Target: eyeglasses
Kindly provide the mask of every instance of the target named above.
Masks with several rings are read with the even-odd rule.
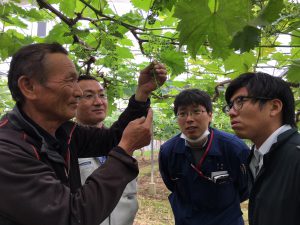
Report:
[[[236,98],[227,105],[225,105],[222,109],[223,112],[227,114],[229,114],[230,109],[233,107],[234,110],[238,111],[242,109],[244,102],[250,99],[259,100],[272,100],[272,98],[263,97],[247,96],[239,96]]]
[[[80,98],[80,99],[89,100],[96,100],[96,98],[98,98],[102,100],[107,100],[107,95],[103,93],[91,94],[93,93],[84,93]]]
[[[190,115],[192,117],[196,117],[200,115],[205,112],[208,112],[205,110],[195,109],[192,111],[181,111],[177,113],[177,117],[180,119],[185,119]]]

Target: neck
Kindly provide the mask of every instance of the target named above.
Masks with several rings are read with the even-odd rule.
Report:
[[[188,141],[186,142],[192,147],[196,147],[201,148],[202,147],[207,143],[208,137],[205,138],[198,142],[194,142],[192,143]]]
[[[80,121],[77,119],[77,123],[82,126],[92,127],[101,128],[104,126],[103,122],[102,121],[98,123],[94,124],[90,124],[84,123]]]
[[[35,107],[31,107],[30,105],[26,104],[25,105],[21,107],[22,111],[32,120],[43,129],[48,132],[48,133],[54,137],[55,137],[55,133],[58,128],[62,125],[64,121],[58,121],[47,116],[46,114],[42,113],[35,109]]]
[[[257,149],[259,149],[263,144],[276,130],[282,126],[282,124],[278,122],[277,124],[275,121],[274,121],[270,127],[265,129],[264,128],[264,132],[257,134],[257,136],[253,138],[252,142],[254,143]]]

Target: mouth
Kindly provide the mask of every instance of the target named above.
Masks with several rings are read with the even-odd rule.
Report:
[[[232,121],[231,124],[232,129],[234,129],[238,127],[240,123],[237,121]]]
[[[69,104],[73,107],[76,107],[77,109],[78,105],[78,102],[76,101],[77,102],[72,102]]]
[[[198,128],[195,126],[190,126],[186,128],[187,133],[188,132],[192,132],[196,130]]]
[[[95,109],[91,111],[94,113],[104,113],[104,110],[102,109]]]

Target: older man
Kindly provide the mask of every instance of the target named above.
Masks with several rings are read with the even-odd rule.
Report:
[[[11,61],[8,76],[8,83],[12,96],[16,102],[15,108],[1,119],[0,124],[0,215],[0,224],[29,225],[65,225],[70,224],[97,225],[108,216],[118,202],[127,183],[135,178],[138,173],[136,160],[131,157],[133,151],[149,143],[151,135],[152,112],[149,108],[149,94],[158,87],[157,83],[162,85],[166,78],[166,71],[164,66],[158,63],[152,64],[141,71],[139,78],[136,94],[130,99],[128,107],[110,129],[88,128],[78,126],[68,120],[74,117],[82,92],[77,82],[78,77],[75,66],[68,56],[67,52],[60,44],[48,44],[44,43],[25,46],[15,53]],[[106,165],[94,171],[83,186],[81,186],[78,164],[78,157],[92,157],[102,155],[109,155]],[[151,75],[154,69],[156,78]]]

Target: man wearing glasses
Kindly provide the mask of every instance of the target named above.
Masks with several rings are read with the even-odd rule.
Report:
[[[175,225],[243,225],[244,223],[240,207],[240,203],[248,198],[247,177],[245,165],[249,153],[249,149],[240,139],[235,136],[210,127],[212,119],[212,105],[210,97],[207,93],[198,89],[187,89],[177,95],[174,102],[174,110],[181,133],[169,140],[161,146],[159,158],[160,173],[166,186],[171,192],[169,199],[175,219]]]
[[[254,144],[248,162],[248,168],[250,176],[250,185],[249,208],[248,213],[250,225],[294,225],[299,224],[300,200],[300,136],[297,130],[295,120],[295,103],[292,91],[286,82],[280,78],[272,76],[268,74],[257,72],[259,73],[246,73],[241,75],[230,83],[225,95],[226,101],[228,105],[224,107],[224,111],[230,116],[231,124],[232,128],[239,137],[250,139]]]
[[[103,122],[106,117],[108,108],[108,103],[106,94],[105,90],[101,84],[94,77],[87,75],[83,75],[78,77],[78,84],[81,89],[83,93],[79,101],[76,113],[76,120],[81,126],[96,127],[105,129]],[[134,179],[128,183],[117,205],[112,212],[100,225],[132,225],[134,221],[135,216],[138,210],[138,202],[136,197],[137,189],[136,183],[136,179]],[[78,158],[81,180],[82,184],[84,184],[86,180],[92,173],[96,169],[104,164],[107,159],[107,156],[100,156],[102,157],[86,158]]]

